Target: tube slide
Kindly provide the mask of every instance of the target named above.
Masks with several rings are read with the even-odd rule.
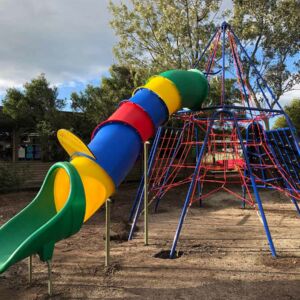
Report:
[[[142,148],[142,144],[154,135],[156,129],[168,120],[169,116],[178,110],[184,107],[194,110],[199,110],[208,93],[208,83],[206,77],[199,70],[169,70],[149,79],[145,85],[135,90],[132,97],[128,100],[122,101],[119,107],[106,121],[99,124],[93,131],[91,141],[87,146],[77,137],[69,131],[62,129],[57,132],[58,140],[70,156],[70,163],[57,163],[50,169],[49,173],[53,174],[49,183],[47,177],[37,197],[43,200],[39,209],[32,208],[34,202],[38,202],[37,198],[23,211],[28,213],[26,218],[20,217],[22,212],[0,228],[0,245],[8,245],[0,250],[0,273],[13,263],[40,251],[46,245],[53,245],[59,240],[65,238],[79,230],[80,226],[96,212],[115,191],[134,165]],[[61,219],[62,213],[71,210],[72,205],[77,207],[78,214],[69,213],[68,221],[61,227],[54,224],[56,220]],[[78,208],[78,195],[80,195],[85,205]],[[28,231],[19,230],[24,222],[28,224]],[[51,259],[53,251],[45,258],[40,254],[41,259]],[[37,216],[41,217],[40,223],[33,220]],[[39,233],[38,238],[31,242],[33,237]],[[51,213],[46,213],[48,207],[51,207]],[[61,235],[61,231],[69,233]],[[44,198],[51,192],[50,197]],[[51,169],[55,167],[55,173]],[[79,192],[83,188],[84,193]],[[74,189],[79,191],[75,194]]]

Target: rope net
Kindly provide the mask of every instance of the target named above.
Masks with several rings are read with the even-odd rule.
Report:
[[[271,131],[265,131],[261,125],[262,121],[257,118],[253,120],[244,119],[238,121],[238,127],[241,133],[245,153],[243,153],[241,144],[234,121],[222,114],[213,121],[213,125],[208,133],[211,118],[206,113],[185,113],[174,116],[172,122],[181,125],[177,128],[164,126],[149,177],[149,202],[158,201],[171,189],[191,183],[193,176],[196,176],[196,183],[193,188],[190,205],[195,202],[202,201],[218,191],[223,190],[233,195],[237,199],[242,201],[255,208],[255,202],[252,192],[250,176],[251,171],[258,187],[276,190],[283,193],[290,198],[300,201],[300,159],[296,154],[291,135],[286,133],[278,146],[278,133]],[[200,167],[196,170],[197,161],[200,156],[201,148],[203,152]],[[202,149],[206,133],[208,137],[206,146]],[[236,186],[242,187],[242,193],[237,192]],[[249,169],[246,164],[245,154],[249,162]]]

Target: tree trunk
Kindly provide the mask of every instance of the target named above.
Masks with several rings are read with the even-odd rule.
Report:
[[[264,121],[266,129],[266,130],[270,130],[270,124],[269,119],[265,119]]]
[[[13,163],[14,163],[18,161],[18,156],[19,140],[19,131],[17,129],[13,129],[12,134],[12,159]]]

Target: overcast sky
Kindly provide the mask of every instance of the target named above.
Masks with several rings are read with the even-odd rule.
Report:
[[[53,84],[68,85],[72,88],[80,81],[84,82],[98,78],[106,71],[113,62],[112,47],[116,40],[112,31],[109,26],[109,13],[107,9],[108,0],[53,0],[49,1],[33,0],[0,0],[0,7],[0,92],[11,86],[20,86],[25,82],[43,72]]]
[[[70,92],[84,89],[87,83],[99,84],[100,78],[107,73],[109,67],[114,61],[112,50],[113,46],[116,42],[116,38],[109,24],[110,15],[107,9],[108,0],[13,0],[0,0],[0,99],[4,94],[6,89],[13,86],[20,87],[26,82],[44,72],[48,80],[59,87],[60,97],[69,98]],[[233,7],[230,0],[223,0],[222,9]],[[291,93],[284,97],[286,101],[295,94]]]

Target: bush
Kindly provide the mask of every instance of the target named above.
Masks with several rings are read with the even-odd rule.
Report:
[[[18,168],[17,165],[13,164],[0,164],[0,190],[2,191],[19,189],[23,179],[23,174],[25,170]]]

